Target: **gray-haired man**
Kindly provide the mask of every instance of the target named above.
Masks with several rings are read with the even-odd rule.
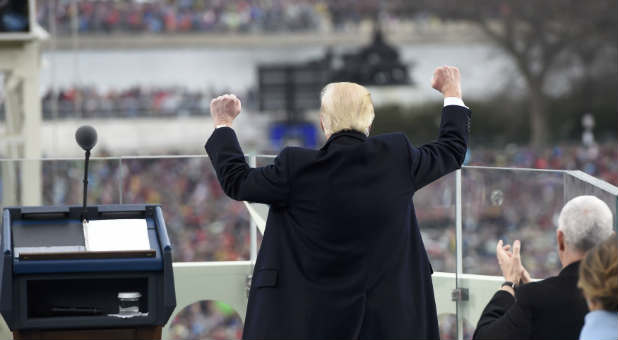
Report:
[[[474,335],[474,339],[577,339],[584,322],[584,318],[588,310],[585,299],[577,287],[579,263],[587,251],[613,234],[612,214],[607,204],[593,196],[579,196],[570,200],[563,208],[560,214],[556,233],[559,258],[563,267],[558,276],[535,282],[530,282],[530,276],[521,263],[520,252],[521,243],[516,240],[512,247],[499,241],[497,247],[497,258],[506,281],[491,300],[483,312]]]

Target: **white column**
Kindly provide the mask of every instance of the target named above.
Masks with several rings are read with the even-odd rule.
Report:
[[[41,112],[41,101],[39,93],[39,82],[40,60],[39,45],[38,41],[31,41],[24,44],[24,48],[23,52],[24,60],[21,72],[24,78],[22,84],[22,100],[24,119],[21,134],[24,138],[23,151],[23,158],[28,159],[22,162],[21,173],[21,205],[40,205],[42,193],[41,162],[37,159],[41,159],[41,137],[40,139],[42,113]]]
[[[5,112],[5,134],[2,141],[4,145],[4,157],[8,159],[19,158],[20,156],[19,148],[22,142],[20,138],[21,126],[21,108],[19,104],[21,93],[21,82],[18,75],[11,71],[7,71],[4,76]],[[2,183],[3,187],[2,200],[2,206],[19,205],[18,186],[19,182],[17,168],[19,162],[6,160],[2,161]]]

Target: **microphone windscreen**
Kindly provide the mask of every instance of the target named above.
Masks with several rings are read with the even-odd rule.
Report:
[[[84,125],[79,128],[78,129],[75,134],[75,138],[80,147],[86,151],[90,150],[96,145],[97,141],[97,132],[93,127],[88,125]]]

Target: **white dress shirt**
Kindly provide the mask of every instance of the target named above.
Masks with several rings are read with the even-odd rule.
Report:
[[[444,106],[454,105],[461,106],[467,108],[468,108],[464,103],[462,99],[458,97],[445,97],[444,100]]]

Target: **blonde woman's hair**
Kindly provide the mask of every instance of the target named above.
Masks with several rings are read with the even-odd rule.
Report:
[[[327,136],[342,130],[355,130],[363,133],[368,136],[370,127],[375,116],[374,110],[369,91],[364,87],[355,83],[346,82],[330,83],[323,88],[321,95],[321,108],[320,113],[324,129]]]
[[[613,311],[618,311],[618,240],[615,235],[590,250],[580,264],[578,285],[583,291],[587,298],[600,304],[604,310]]]

